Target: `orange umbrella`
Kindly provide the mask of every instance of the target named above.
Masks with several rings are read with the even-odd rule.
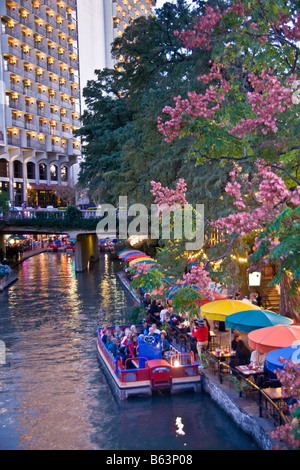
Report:
[[[262,353],[267,353],[273,350],[286,347],[292,346],[296,341],[300,342],[300,326],[292,325],[274,325],[274,326],[258,329],[253,331],[248,334],[248,341],[249,347],[253,349],[258,350]]]

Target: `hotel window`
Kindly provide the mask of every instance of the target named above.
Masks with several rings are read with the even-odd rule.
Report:
[[[61,168],[61,181],[63,182],[67,182],[68,180],[68,169],[67,167],[63,165]]]
[[[0,177],[7,177],[9,176],[9,172],[8,161],[6,159],[2,158],[0,160]]]
[[[47,180],[47,167],[45,163],[41,163],[39,166],[39,179],[42,180]]]
[[[13,162],[13,166],[14,178],[22,178],[23,176],[23,172],[22,163],[18,160],[16,160]]]
[[[32,162],[28,162],[27,165],[27,178],[30,179],[35,179],[35,164]]]
[[[57,166],[53,164],[50,167],[50,177],[51,181],[57,181],[58,179],[58,173]]]

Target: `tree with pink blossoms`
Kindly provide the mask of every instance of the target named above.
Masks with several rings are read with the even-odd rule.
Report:
[[[183,135],[191,134],[197,139],[190,157],[200,163],[207,159],[248,161],[262,158],[269,162],[277,162],[279,158],[295,174],[299,145],[298,137],[299,117],[299,103],[298,94],[300,87],[298,58],[300,30],[297,2],[279,2],[254,0],[251,4],[247,1],[234,1],[215,7],[206,2],[198,21],[184,31],[175,31],[174,34],[180,37],[187,49],[207,51],[211,52],[210,72],[198,77],[204,88],[203,93],[189,92],[185,97],[178,95],[174,97],[174,106],[166,106],[158,119],[158,128],[168,143]]]
[[[273,432],[271,433],[271,437],[284,443],[286,449],[300,450],[300,373],[299,364],[296,364],[288,360],[281,359],[281,363],[285,363],[284,370],[277,370],[277,376],[282,385],[282,394],[284,398],[290,399],[290,398],[294,399],[294,404],[288,404],[290,417],[291,417],[289,423],[279,427]]]
[[[203,85],[203,93],[190,92],[185,96],[174,96],[174,106],[166,106],[158,119],[158,128],[168,143],[187,134],[195,137],[195,143],[189,158],[199,164],[209,160],[217,165],[232,162],[237,164],[230,173],[225,190],[236,210],[212,223],[226,235],[229,247],[225,254],[229,255],[238,240],[255,234],[253,263],[274,263],[278,271],[273,281],[281,284],[281,312],[300,320],[297,311],[299,276],[299,238],[299,216],[298,212],[300,185],[298,174],[299,166],[299,107],[300,71],[298,63],[300,30],[299,7],[296,1],[287,3],[283,1],[239,1],[234,1],[216,7],[208,2],[203,6],[203,11],[196,22],[184,31],[174,31],[175,35],[180,37],[188,50],[211,51],[210,72],[197,77]],[[286,295],[292,286],[295,295]],[[223,259],[222,253],[215,260]]]

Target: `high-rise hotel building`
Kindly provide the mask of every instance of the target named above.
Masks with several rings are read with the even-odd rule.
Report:
[[[25,201],[32,205],[44,206],[55,204],[56,200],[52,185],[68,183],[70,168],[76,161],[81,152],[80,141],[73,136],[73,131],[80,126],[80,103],[79,64],[77,26],[77,9],[76,0],[0,0],[1,28],[0,55],[0,191],[6,191],[14,205],[19,206]]]
[[[135,19],[142,15],[148,16],[155,5],[157,0],[0,0],[1,31],[0,50],[0,191],[6,191],[12,203],[19,207],[23,202],[44,207],[48,205],[56,205],[57,200],[53,191],[54,185],[70,183],[78,172],[78,161],[81,155],[80,141],[74,137],[73,131],[80,127],[80,116],[84,106],[82,91],[88,80],[95,79],[94,70],[115,67],[111,55],[111,44],[115,38],[123,34],[126,27]]]

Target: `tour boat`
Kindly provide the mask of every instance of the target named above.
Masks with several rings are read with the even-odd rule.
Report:
[[[193,352],[188,353],[181,351],[178,346],[170,342],[170,350],[165,352],[163,358],[160,344],[151,336],[138,335],[138,357],[127,359],[123,365],[123,358],[117,356],[116,358],[110,353],[101,338],[102,334],[102,329],[98,327],[97,334],[97,349],[100,362],[104,367],[107,377],[121,399],[126,399],[131,396],[149,396],[157,392],[165,392],[174,393],[184,391],[190,391],[199,392],[201,388],[199,368],[199,364],[195,362]],[[123,324],[120,328],[124,330],[131,327]],[[114,334],[114,325],[107,328]],[[138,332],[141,327],[137,326]],[[127,367],[129,362],[130,368]]]

